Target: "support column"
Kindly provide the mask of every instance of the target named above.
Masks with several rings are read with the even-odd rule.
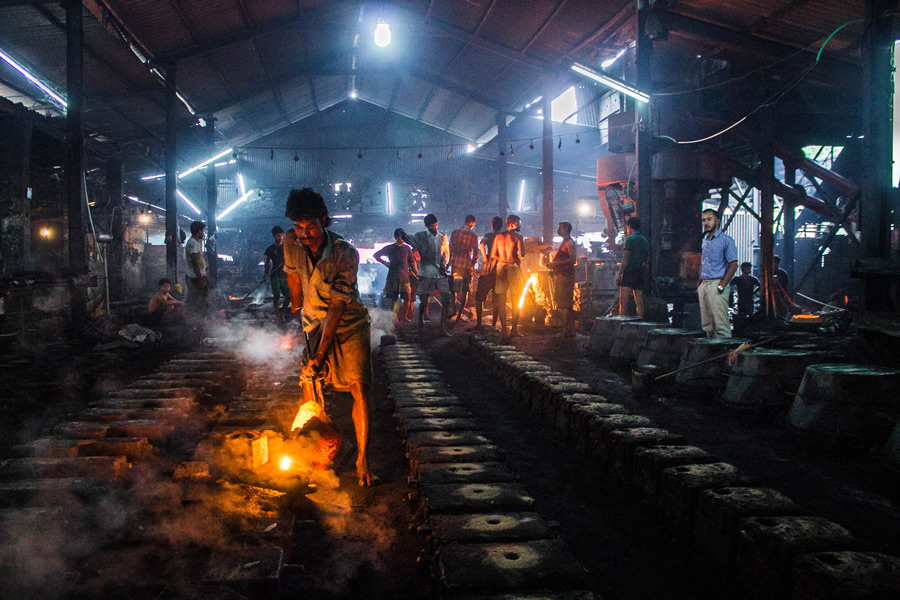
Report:
[[[760,256],[761,263],[760,288],[761,306],[765,315],[769,318],[775,317],[774,270],[774,235],[773,231],[774,211],[774,156],[771,150],[767,150],[761,155],[760,168]]]
[[[217,184],[216,169],[212,162],[205,168],[207,199],[207,239],[206,243],[209,286],[215,289],[217,282],[217,223],[216,219],[217,209],[217,194],[218,188]],[[215,115],[207,115],[205,129],[211,157],[213,155],[215,138]]]
[[[552,124],[552,79],[551,75],[545,75],[543,83],[542,113],[543,117],[542,156],[542,240],[546,243],[551,242],[555,231],[553,209],[554,211],[553,186],[553,154],[554,150]]]
[[[892,167],[892,52],[891,19],[877,17],[894,4],[885,0],[866,0],[866,32],[863,42],[864,80],[863,119],[865,138],[865,167],[861,201],[861,228],[864,256],[874,258],[888,258],[890,253],[890,195]]]
[[[794,276],[795,248],[795,204],[786,198],[784,198],[783,219],[783,247],[781,265],[788,275],[789,283],[787,293],[793,295],[795,281]],[[796,169],[785,166],[785,178],[784,183],[788,186],[793,187],[796,182]]]
[[[177,260],[179,245],[177,221],[177,198],[176,194],[177,184],[176,162],[177,142],[176,138],[177,130],[177,118],[176,69],[175,65],[169,65],[165,71],[166,84],[165,93],[166,125],[165,145],[165,194],[166,216],[166,267],[167,277],[175,284],[177,280]]]
[[[66,120],[66,154],[65,177],[69,263],[72,276],[87,274],[87,257],[84,226],[84,212],[85,206],[82,180],[84,168],[83,161],[84,140],[83,135],[83,8],[81,0],[67,0],[65,4],[67,49],[66,78],[67,99]],[[72,321],[76,322],[86,317],[86,289],[73,284],[69,286]]]
[[[124,238],[125,234],[123,196],[122,190],[123,174],[122,160],[118,158],[107,159],[106,166],[107,210],[111,216],[111,233],[113,240],[109,246],[107,257],[109,262],[107,266],[109,279],[110,297],[115,300],[122,300],[126,297],[124,262]]]
[[[637,186],[635,199],[638,212],[640,216],[642,234],[650,241],[651,247],[650,274],[653,278],[657,273],[659,260],[653,259],[658,256],[660,245],[660,237],[655,230],[654,223],[654,209],[651,188],[652,184],[651,115],[650,104],[635,100],[635,142],[636,178]],[[649,0],[637,0],[637,40],[636,55],[637,87],[648,94],[651,90],[652,42],[647,36],[645,26],[649,9]]]
[[[27,269],[30,252],[30,202],[27,197],[27,191],[29,180],[30,154],[32,123],[27,119],[8,116],[2,116],[0,120],[0,275],[8,276],[17,271]]]
[[[497,137],[499,146],[498,153],[498,214],[504,221],[509,211],[508,194],[508,172],[506,152],[507,128],[506,115],[501,112],[497,118],[498,133]]]

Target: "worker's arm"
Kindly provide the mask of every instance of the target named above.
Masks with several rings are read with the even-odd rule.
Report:
[[[292,250],[295,246],[296,236],[292,229],[285,235],[284,252],[284,270],[291,300],[291,311],[294,315],[299,312],[302,306],[303,300],[302,285],[299,272],[298,267],[295,263],[295,258]]]
[[[346,307],[346,302],[341,298],[333,298],[330,303],[324,320],[322,324],[322,334],[315,355],[310,359],[309,368],[316,372],[320,370],[325,362],[327,354],[334,341],[336,333]]]
[[[725,274],[722,278],[720,282],[718,290],[720,294],[724,292],[736,271],[738,267],[738,262],[736,260],[729,263]]]
[[[623,253],[623,257],[622,259],[621,266],[617,274],[616,279],[617,284],[621,283],[623,276],[624,276],[625,266],[629,264],[630,260],[630,250],[626,249]]]
[[[386,252],[389,246],[385,246],[373,254],[373,258],[378,262],[383,265],[389,268],[391,264],[385,260]]]
[[[574,245],[567,241],[562,244],[565,245],[569,245],[569,250],[567,253],[567,257],[563,260],[554,259],[550,264],[551,268],[555,268],[567,266],[574,266],[577,260]],[[560,254],[557,251],[557,256]],[[626,252],[630,252],[627,249]],[[625,264],[623,259],[623,265]],[[562,250],[561,246],[560,250]]]
[[[270,267],[272,266],[273,262],[270,256],[266,253],[265,257],[264,272],[263,281],[267,281],[269,277],[270,271]]]
[[[291,299],[291,312],[294,314],[298,313],[302,306],[302,287],[300,277],[297,273],[287,273],[287,283]]]

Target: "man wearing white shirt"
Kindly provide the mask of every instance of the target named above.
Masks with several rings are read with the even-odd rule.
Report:
[[[203,241],[206,237],[205,224],[199,220],[190,224],[191,237],[187,241],[184,248],[187,267],[186,277],[187,287],[186,312],[204,319],[208,308],[208,291],[209,287]]]

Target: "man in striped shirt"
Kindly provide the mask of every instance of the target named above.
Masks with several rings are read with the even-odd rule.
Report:
[[[464,313],[469,294],[474,266],[479,257],[478,238],[473,230],[477,219],[472,215],[466,215],[464,222],[464,227],[452,231],[449,243],[450,251],[450,264],[453,280],[453,292],[459,302],[459,307],[455,320],[458,322]]]

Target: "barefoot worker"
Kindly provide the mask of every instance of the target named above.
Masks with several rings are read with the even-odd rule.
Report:
[[[370,320],[366,308],[360,304],[357,283],[359,256],[355,248],[338,235],[326,229],[331,223],[323,197],[309,188],[290,190],[286,206],[286,215],[295,225],[286,235],[284,242],[284,266],[291,295],[291,309],[294,314],[302,308],[302,328],[309,335],[310,343],[306,350],[301,379],[304,402],[316,401],[316,380],[330,384],[338,391],[349,391],[353,397],[352,417],[355,429],[358,449],[356,467],[360,485],[372,485],[379,480],[369,472],[366,454],[369,424],[368,394],[372,378],[370,338]]]

